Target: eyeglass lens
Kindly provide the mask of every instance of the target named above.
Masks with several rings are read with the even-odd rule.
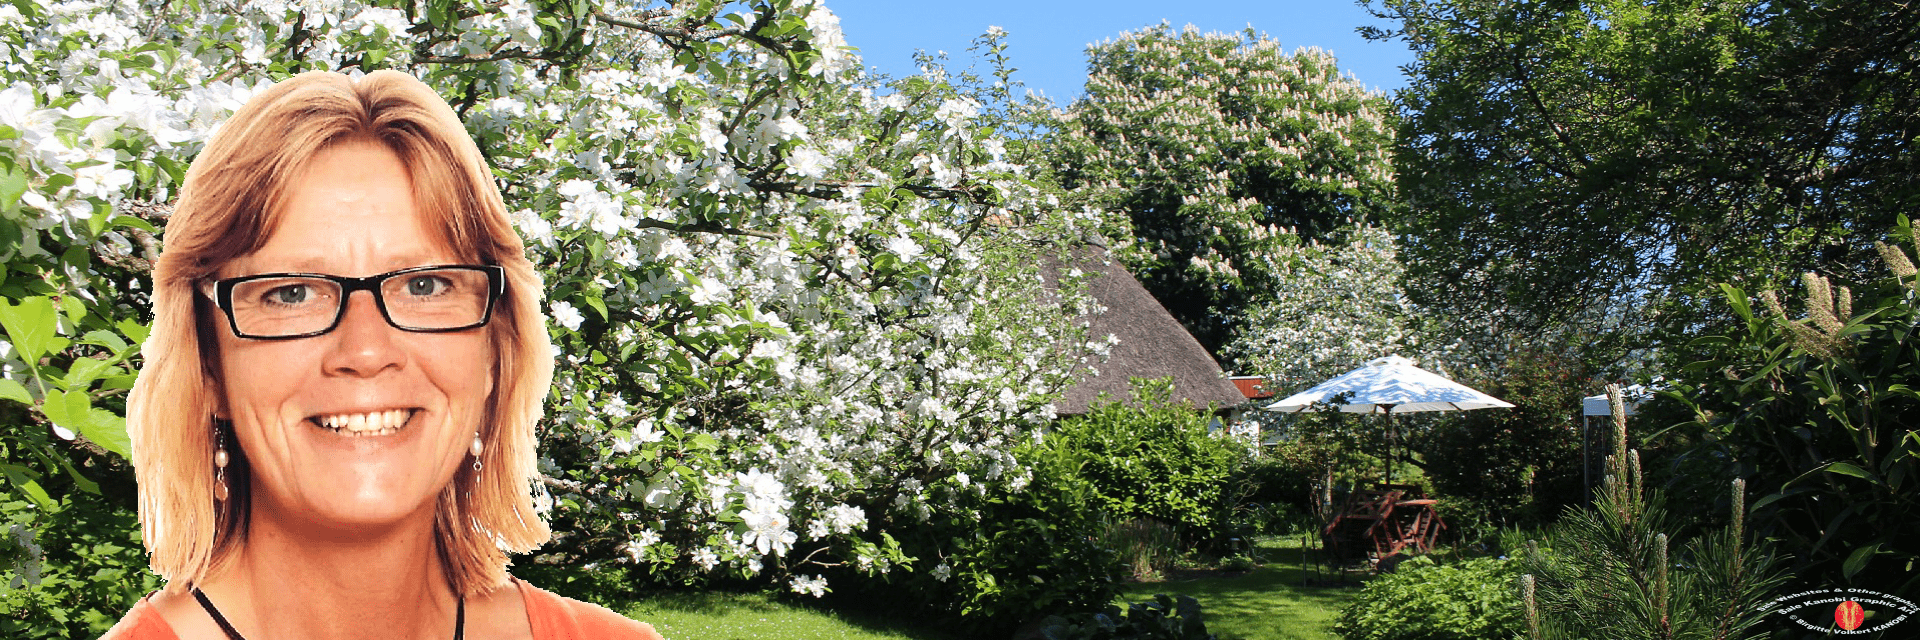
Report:
[[[297,276],[284,276],[251,280],[234,284],[231,298],[235,323],[243,334],[261,336],[293,336],[327,330],[340,314],[344,298],[341,284],[324,278]],[[446,329],[469,326],[481,322],[486,314],[490,284],[486,272],[470,269],[440,269],[396,274],[380,282],[379,293],[389,322],[403,329]]]

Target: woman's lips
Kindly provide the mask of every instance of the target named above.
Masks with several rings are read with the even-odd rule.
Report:
[[[392,410],[358,413],[325,414],[309,417],[308,421],[319,427],[339,434],[353,436],[379,436],[395,434],[406,425],[417,409],[396,409]]]

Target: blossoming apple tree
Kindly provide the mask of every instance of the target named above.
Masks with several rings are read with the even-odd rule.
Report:
[[[301,71],[397,68],[418,75],[451,102],[488,158],[545,282],[559,362],[543,443],[541,491],[560,536],[536,562],[628,562],[671,580],[718,574],[773,580],[816,595],[829,587],[809,567],[846,565],[872,572],[933,570],[902,553],[890,534],[994,483],[1019,487],[1028,477],[1007,451],[1051,413],[1050,399],[1092,348],[1078,319],[1089,305],[1074,281],[1043,283],[1037,254],[1063,250],[1099,223],[1097,211],[1063,209],[1049,184],[1009,158],[972,86],[938,72],[879,88],[866,81],[831,12],[809,0],[602,2],[598,0],[366,2],[23,0],[0,7],[0,258],[4,258],[0,454],[9,495],[27,496],[43,514],[126,474],[121,398],[137,369],[147,310],[145,273],[160,246],[170,201],[194,155],[223,118],[271,82]]]

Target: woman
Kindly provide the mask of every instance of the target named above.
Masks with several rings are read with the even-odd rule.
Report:
[[[539,307],[539,277],[527,260],[483,159],[450,108],[424,84],[402,73],[383,71],[356,78],[325,72],[301,74],[255,97],[218,130],[189,171],[154,270],[155,320],[128,409],[145,545],[167,588],[139,602],[107,638],[247,640],[351,638],[659,638],[650,628],[598,607],[562,598],[509,577],[505,551],[526,552],[550,536],[532,505],[528,487],[536,472],[533,427],[550,382],[553,357]]]

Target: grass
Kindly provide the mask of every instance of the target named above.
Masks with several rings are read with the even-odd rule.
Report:
[[[1331,630],[1339,611],[1358,591],[1355,587],[1302,587],[1301,550],[1298,538],[1260,540],[1254,553],[1262,566],[1241,575],[1210,572],[1207,576],[1128,585],[1118,604],[1150,599],[1156,593],[1187,595],[1199,599],[1209,630],[1224,640],[1338,640]],[[768,593],[664,592],[627,609],[624,614],[651,624],[669,640],[749,640],[770,639],[819,640],[959,640],[948,632],[905,621],[830,610],[792,602]],[[1197,572],[1176,572],[1177,577]]]
[[[1357,587],[1303,587],[1301,542],[1297,537],[1264,539],[1257,543],[1256,556],[1262,566],[1243,574],[1215,574],[1182,580],[1178,577],[1161,582],[1131,584],[1121,598],[1128,601],[1148,600],[1156,593],[1192,596],[1200,602],[1208,630],[1224,640],[1338,640],[1331,630],[1341,608],[1358,593]]]
[[[695,592],[673,592],[657,595],[626,610],[627,616],[653,625],[668,640],[848,639],[853,640],[952,640],[949,636],[900,621],[876,619],[860,615],[827,611],[786,601],[763,593]]]

